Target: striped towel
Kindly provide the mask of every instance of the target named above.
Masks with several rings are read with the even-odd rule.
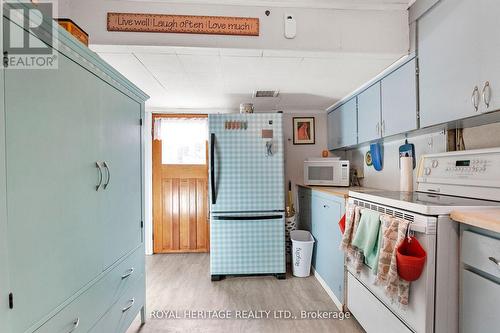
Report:
[[[409,302],[409,292],[410,282],[400,279],[397,270],[397,264],[396,257],[397,247],[404,241],[409,223],[408,221],[385,215],[381,215],[382,233],[382,239],[378,263],[378,269],[375,284],[383,286],[387,295],[392,301],[397,302],[406,307]]]

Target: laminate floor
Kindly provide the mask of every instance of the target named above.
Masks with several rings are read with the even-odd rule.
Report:
[[[296,278],[289,274],[286,280],[278,280],[273,277],[230,277],[218,282],[210,282],[209,255],[205,253],[201,254],[189,253],[191,254],[162,254],[146,257],[147,283],[147,322],[141,328],[139,318],[134,321],[127,333],[194,332],[254,332],[263,333],[286,332],[322,332],[351,333],[364,332],[355,319],[301,319],[301,311],[310,311],[311,315],[317,311],[337,311],[336,307],[319,283],[314,277]],[[186,311],[200,311],[204,316],[214,315],[214,311],[230,311],[216,313],[220,317],[225,314],[233,319],[198,319],[186,318]],[[280,310],[282,316],[289,315],[294,316],[298,319],[280,319]],[[238,313],[240,318],[247,314],[257,318],[236,319]],[[180,316],[180,318],[159,319],[160,316]]]

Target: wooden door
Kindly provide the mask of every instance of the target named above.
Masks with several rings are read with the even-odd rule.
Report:
[[[153,140],[153,221],[154,227],[153,234],[154,253],[199,252],[208,252],[209,246],[208,199],[208,149],[205,150],[205,164],[162,164],[162,154],[169,153],[162,148],[163,144],[161,140]],[[206,118],[206,115],[154,115],[152,119],[173,117],[182,118]]]

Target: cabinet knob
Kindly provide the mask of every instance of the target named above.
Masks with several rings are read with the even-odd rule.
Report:
[[[493,257],[489,257],[488,259],[498,266],[499,267],[500,267],[500,263],[497,259]]]
[[[79,317],[77,318],[73,321],[73,326],[71,330],[67,332],[70,333],[71,333],[75,331],[76,329],[77,328],[78,328],[80,322],[80,318]]]
[[[479,105],[479,90],[478,86],[475,86],[473,90],[472,96],[471,97],[471,101],[476,112],[478,111]]]
[[[329,205],[325,205],[327,204],[323,205],[323,208],[329,208]]]
[[[489,108],[491,99],[491,87],[489,81],[486,81],[482,90],[482,99],[486,106],[486,108]]]

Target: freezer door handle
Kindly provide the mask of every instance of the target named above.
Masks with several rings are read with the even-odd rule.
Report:
[[[282,219],[284,215],[262,215],[260,216],[217,216],[211,217],[215,220],[263,220]]]
[[[211,192],[211,202],[214,206],[216,203],[216,195],[215,174],[215,133],[211,133],[210,140],[210,172]]]

